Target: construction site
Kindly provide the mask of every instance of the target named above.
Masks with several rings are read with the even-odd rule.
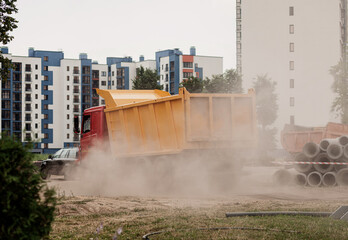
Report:
[[[348,167],[348,126],[336,123],[329,123],[323,127],[308,128],[297,126],[286,126],[281,133],[281,143],[287,154],[265,164],[258,161],[258,137],[255,92],[251,90],[245,94],[224,94],[190,93],[182,87],[177,95],[171,96],[166,92],[158,90],[97,90],[105,100],[105,106],[86,109],[81,124],[76,121],[75,128],[81,135],[81,143],[78,158],[74,163],[53,159],[40,167],[46,171],[45,176],[48,186],[55,188],[60,199],[51,237],[55,239],[285,239],[345,239],[348,232],[346,226],[348,219]],[[49,174],[58,164],[62,172]]]

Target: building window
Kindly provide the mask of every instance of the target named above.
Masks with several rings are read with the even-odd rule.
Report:
[[[295,104],[295,98],[294,97],[290,97],[290,105],[292,108]]]
[[[290,117],[290,124],[293,125],[295,124],[295,118],[292,114]]]
[[[294,25],[289,25],[289,32],[290,34],[294,34]]]
[[[294,7],[292,6],[290,7],[289,8],[289,14],[290,16],[294,16]]]
[[[37,91],[38,87],[38,84],[35,84],[35,88]]]
[[[43,128],[46,129],[48,129],[48,124],[44,124]]]
[[[101,76],[106,76],[106,71],[102,71],[101,74]]]
[[[289,68],[290,70],[294,70],[294,61],[290,61],[289,64]]]
[[[79,74],[79,68],[76,66],[74,66],[73,70],[73,74]]]
[[[69,91],[69,86],[67,86],[67,91]]]
[[[38,75],[36,73],[35,77],[36,81],[38,79]]]
[[[67,139],[69,139],[70,135],[68,133],[67,135]]]
[[[38,129],[38,124],[36,122],[35,127],[35,129]]]
[[[26,64],[25,67],[25,71],[27,72],[31,72],[31,65],[30,64]]]
[[[294,43],[290,43],[289,48],[290,52],[294,52]]]
[[[67,75],[67,81],[71,80],[70,79],[69,75],[68,77]]]
[[[112,71],[112,76],[114,76],[114,71]]]
[[[44,56],[44,61],[48,61],[48,56]]]
[[[38,114],[35,114],[35,119],[38,119]]]
[[[48,119],[48,114],[44,114],[44,119]]]
[[[70,124],[67,124],[67,129],[70,129]]]
[[[67,67],[67,71],[71,70],[70,69],[68,65]]]
[[[48,71],[48,66],[44,66],[44,71]]]
[[[44,80],[47,81],[48,81],[48,76],[44,76]]]
[[[48,110],[48,104],[44,104],[43,107],[44,110]]]
[[[67,119],[69,119],[70,115],[68,113],[67,115]]]
[[[184,72],[183,74],[183,78],[188,78],[193,76],[193,73],[191,72]]]
[[[103,98],[101,101],[101,104],[105,104],[105,100]]]
[[[104,86],[106,86],[106,81],[101,81],[101,85]]]
[[[35,109],[38,109],[38,104],[35,104]]]
[[[44,148],[47,149],[48,148],[48,144],[46,143],[44,143]]]
[[[67,104],[67,110],[71,109],[70,108],[69,104],[68,106]]]
[[[294,88],[294,79],[290,79],[290,88]]]
[[[183,62],[183,67],[186,68],[193,68],[193,62]]]
[[[37,71],[38,69],[38,65],[36,63],[35,68]]]
[[[169,66],[170,65],[166,64],[165,71],[168,71]]]
[[[67,100],[71,99],[70,98],[69,94],[68,96],[67,94]]]

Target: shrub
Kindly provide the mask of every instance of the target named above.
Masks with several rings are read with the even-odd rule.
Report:
[[[39,176],[35,171],[35,167],[32,162],[33,155],[28,151],[31,147],[30,144],[23,146],[21,142],[15,140],[14,138],[3,135],[0,140],[0,209],[1,213],[0,218],[0,239],[41,239],[48,235],[51,229],[51,224],[53,220],[56,203],[56,199],[54,190],[48,189]]]

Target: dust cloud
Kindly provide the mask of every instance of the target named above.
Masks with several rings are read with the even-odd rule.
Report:
[[[253,160],[243,158],[243,154],[224,154],[218,151],[199,151],[165,156],[154,156],[147,158],[141,157],[137,157],[126,159],[114,159],[111,153],[106,151],[102,147],[94,146],[90,151],[86,159],[82,160],[80,166],[77,167],[73,181],[67,181],[69,185],[61,188],[74,195],[106,196],[111,197],[128,195],[137,196],[156,196],[209,197],[239,195],[248,195],[273,193],[279,190],[284,190],[284,186],[279,187],[273,184],[272,175],[279,168],[262,166]]]

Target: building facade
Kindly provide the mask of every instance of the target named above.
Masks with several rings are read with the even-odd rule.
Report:
[[[236,33],[237,69],[243,79],[244,89],[252,87],[257,75],[266,75],[277,83],[276,92],[278,99],[278,118],[275,125],[279,130],[283,128],[284,124],[294,124],[308,126],[323,126],[329,121],[337,121],[335,114],[331,113],[331,107],[334,97],[331,87],[333,79],[329,72],[331,67],[337,64],[341,59],[345,61],[346,49],[346,0],[260,0],[256,1],[246,0],[236,0]]]
[[[190,77],[196,77],[201,79],[205,79],[207,77],[211,78],[214,75],[223,74],[223,57],[206,56],[202,56],[196,55],[196,51],[195,47],[191,47],[190,54],[184,54],[178,49],[165,50],[156,52],[156,68],[158,73],[160,77],[160,85],[163,85],[163,89],[168,92],[172,94],[177,94],[178,92],[179,86],[182,81],[186,80]]]
[[[30,48],[27,56],[14,56],[10,54],[7,47],[1,47],[1,51],[7,58],[11,59],[15,67],[11,70],[10,79],[1,82],[0,95],[1,109],[0,113],[1,125],[0,132],[5,132],[10,135],[14,135],[23,142],[30,140],[34,141],[34,152],[53,153],[63,147],[70,147],[79,145],[79,135],[74,133],[73,122],[75,117],[80,117],[85,109],[104,104],[104,100],[98,96],[95,89],[132,89],[132,82],[136,75],[136,69],[140,66],[154,70],[166,63],[160,57],[158,62],[154,60],[146,60],[141,55],[138,62],[134,62],[131,57],[107,57],[106,64],[100,64],[88,58],[87,53],[81,53],[78,59],[65,59],[63,51],[43,51]],[[209,57],[182,55],[181,53],[173,64],[177,67],[177,78],[173,78],[175,82],[175,88],[171,88],[171,93],[178,93],[179,83],[186,77],[182,73],[189,73],[199,77],[203,75],[203,66],[206,76],[222,73],[222,58],[215,58],[219,61],[215,65],[209,61]],[[184,66],[185,62],[190,62],[189,66]],[[166,75],[163,71],[158,74]],[[160,84],[167,84],[164,80]],[[215,73],[214,68],[218,69]],[[192,70],[195,65],[195,71]]]

